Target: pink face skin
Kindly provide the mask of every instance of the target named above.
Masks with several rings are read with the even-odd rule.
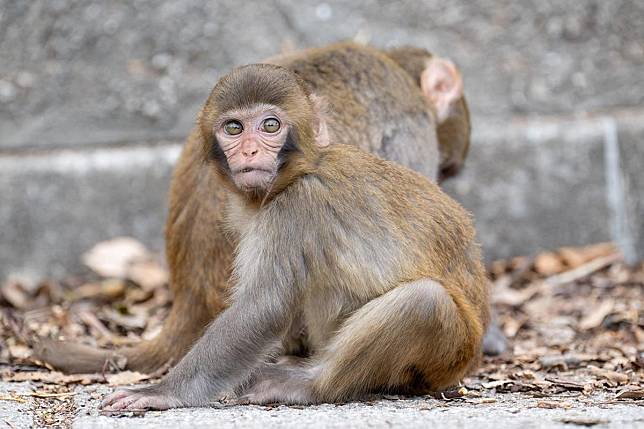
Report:
[[[285,142],[289,127],[286,121],[286,114],[276,106],[268,105],[258,105],[250,109],[230,111],[222,115],[214,130],[217,139],[226,157],[235,185],[242,190],[264,190],[268,189],[277,173],[278,163],[277,155]]]

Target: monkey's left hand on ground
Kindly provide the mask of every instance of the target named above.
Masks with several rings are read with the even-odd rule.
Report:
[[[232,389],[253,403],[314,403],[347,401],[375,392],[420,393],[453,387],[479,360],[483,335],[489,320],[488,284],[469,214],[428,179],[408,169],[349,146],[330,143],[321,102],[288,68],[264,64],[237,68],[218,82],[201,113],[199,126],[204,138],[203,161],[216,172],[220,185],[231,190],[226,200],[226,225],[238,239],[233,266],[233,290],[230,306],[209,326],[204,335],[159,384],[145,388],[118,391],[105,398],[104,409],[115,410],[203,405]],[[284,356],[275,363],[269,359],[276,354]]]

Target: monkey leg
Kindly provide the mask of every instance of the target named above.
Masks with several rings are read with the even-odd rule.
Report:
[[[316,375],[312,388],[314,398],[320,402],[336,402],[356,398],[371,392],[385,392],[413,394],[444,389],[458,383],[479,356],[483,329],[477,315],[459,292],[450,294],[438,283],[429,279],[424,279],[403,284],[366,304],[345,321],[338,333],[321,354],[314,367]]]
[[[365,305],[348,318],[328,346],[310,359],[283,358],[274,364],[267,364],[258,370],[253,381],[242,397],[252,403],[301,403],[338,402],[357,398],[371,392],[386,392],[411,394],[443,389],[457,383],[480,355],[480,345],[483,329],[477,318],[461,296],[456,296],[456,300],[437,282],[426,279],[402,285]]]

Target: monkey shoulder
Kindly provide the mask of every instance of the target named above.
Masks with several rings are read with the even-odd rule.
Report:
[[[322,178],[327,179],[343,180],[349,184],[366,185],[370,188],[389,193],[396,188],[403,186],[407,190],[420,195],[434,194],[447,197],[437,185],[418,172],[393,161],[386,160],[357,147],[339,144],[335,144],[326,148],[322,153],[318,170]],[[392,198],[397,196],[398,192],[393,192]]]
[[[391,216],[387,213],[402,213],[405,218],[414,220],[416,224],[432,224],[432,230],[439,228],[450,236],[460,235],[465,238],[472,239],[474,235],[473,222],[470,214],[457,202],[449,196],[437,185],[419,173],[397,163],[383,159],[355,147],[343,145],[330,145],[323,153],[315,180],[309,180],[307,185],[313,185],[333,190],[341,195],[343,201],[351,202],[356,207],[370,206],[372,216]],[[380,206],[377,210],[374,206]]]

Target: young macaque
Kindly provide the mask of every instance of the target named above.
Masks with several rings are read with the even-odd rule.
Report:
[[[351,43],[340,43],[323,48],[311,49],[270,59],[272,63],[286,67],[298,76],[308,89],[322,97],[329,108],[325,121],[330,142],[354,145],[415,170],[431,180],[444,179],[456,173],[462,166],[469,147],[470,126],[460,73],[448,60],[433,56],[421,48],[400,48],[384,51]],[[203,161],[204,136],[197,128],[188,139],[174,173],[170,193],[170,206],[166,226],[166,252],[170,274],[170,286],[174,297],[172,307],[160,335],[131,347],[103,350],[77,344],[49,340],[43,341],[37,349],[38,357],[59,370],[77,373],[124,369],[116,364],[125,360],[127,369],[150,372],[169,362],[176,363],[204,332],[206,326],[226,308],[230,289],[229,279],[236,237],[225,234],[223,209],[229,189],[220,185],[219,179]],[[501,351],[504,345],[503,337],[487,336],[486,351]]]
[[[487,281],[469,214],[424,176],[393,162],[386,161],[354,147],[334,143],[327,124],[324,100],[311,93],[307,85],[286,67],[264,64],[236,68],[217,83],[200,115],[198,128],[203,146],[194,159],[212,171],[217,181],[228,189],[224,199],[225,226],[238,242],[233,254],[230,305],[208,327],[204,335],[158,385],[117,391],[103,401],[106,410],[153,409],[202,405],[233,389],[251,403],[281,403],[304,404],[345,401],[374,392],[417,393],[440,390],[456,384],[477,362],[489,316]]]

